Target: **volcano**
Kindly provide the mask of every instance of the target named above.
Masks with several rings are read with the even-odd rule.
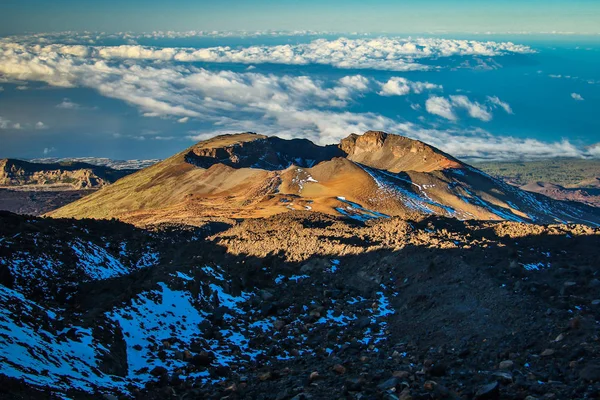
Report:
[[[553,200],[541,195],[520,190],[492,177],[425,143],[397,135],[374,131],[369,131],[361,135],[351,134],[337,145],[319,146],[306,139],[288,140],[251,133],[223,135],[201,142],[161,162],[125,177],[93,194],[50,213],[51,217],[100,218],[114,218],[140,226],[161,223],[203,224],[207,220],[227,220],[265,217],[294,210],[309,210],[365,221],[373,218],[427,214],[461,219],[496,220],[537,223],[580,223],[595,225],[600,224],[600,213],[592,207]]]

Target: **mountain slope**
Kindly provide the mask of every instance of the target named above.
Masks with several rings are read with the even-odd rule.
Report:
[[[257,218],[294,210],[310,210],[362,220],[390,216],[409,216],[413,214],[433,214],[463,219],[508,220],[539,223],[572,222],[600,225],[600,215],[595,208],[554,201],[544,196],[525,192],[495,179],[422,142],[391,134],[369,131],[362,135],[351,135],[336,146],[318,146],[306,140],[287,140],[248,133],[221,136],[199,143],[168,159],[124,178],[92,195],[50,213],[52,217],[101,218],[116,218],[139,225],[167,222],[200,224],[207,219]]]
[[[401,391],[415,399],[448,398],[485,398],[522,399],[531,394],[552,398],[594,398],[598,391],[598,322],[597,281],[593,267],[600,261],[597,246],[600,230],[580,225],[541,226],[511,222],[481,222],[432,217],[411,220],[382,218],[363,224],[308,211],[287,213],[264,219],[249,219],[231,227],[213,224],[202,229],[187,227],[144,230],[116,221],[35,218],[0,212],[0,383],[0,397],[9,399],[56,398],[84,399],[97,398],[175,399],[190,398],[256,398],[267,399],[396,398]],[[491,382],[495,385],[491,398],[474,395]]]

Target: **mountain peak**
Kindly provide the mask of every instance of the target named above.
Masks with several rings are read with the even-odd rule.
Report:
[[[213,165],[219,163],[238,168],[257,168],[267,170],[283,170],[293,164],[304,167],[310,167],[320,162],[344,155],[335,145],[319,146],[306,139],[282,139],[275,136],[266,136],[248,132],[239,134],[221,135],[194,145],[185,153],[185,161],[201,168],[208,168]]]
[[[390,134],[380,131],[368,131],[361,135],[353,134],[342,140],[339,146],[347,155],[348,159],[371,167],[385,170],[396,173],[404,171],[429,172],[447,169],[465,167],[460,161],[434,147],[420,141],[408,138],[400,135]]]

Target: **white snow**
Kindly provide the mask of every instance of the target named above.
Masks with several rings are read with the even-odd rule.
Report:
[[[0,362],[3,374],[19,379],[23,379],[30,384],[47,386],[62,390],[73,388],[89,392],[93,392],[95,385],[107,388],[119,388],[126,391],[123,379],[101,373],[98,369],[97,356],[104,351],[101,345],[95,345],[91,329],[77,326],[72,326],[76,339],[70,339],[56,331],[54,327],[56,313],[26,299],[18,292],[0,285]],[[48,324],[40,323],[47,318]],[[44,314],[48,317],[43,319],[40,314]]]
[[[150,379],[149,373],[155,366],[162,366],[166,368],[172,368],[183,366],[183,362],[172,356],[167,357],[165,363],[156,357],[151,347],[160,343],[164,340],[176,337],[178,342],[188,343],[199,334],[198,324],[204,320],[204,316],[194,308],[192,299],[188,292],[171,290],[165,283],[159,283],[160,289],[144,293],[134,298],[128,306],[116,309],[106,315],[121,326],[127,346],[127,354],[129,377],[135,380],[144,381]],[[177,349],[182,350],[176,343],[168,351],[173,351]],[[141,350],[136,350],[135,346],[140,346]],[[144,367],[146,372],[139,373]]]
[[[112,278],[118,276],[124,275],[130,272],[122,263],[104,249],[91,242],[85,244],[79,241],[74,241],[71,246],[78,258],[77,264],[92,280],[96,280]]]

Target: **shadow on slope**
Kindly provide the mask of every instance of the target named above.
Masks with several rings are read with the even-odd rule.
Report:
[[[434,217],[413,221],[395,219],[370,222],[365,225],[309,213],[295,213],[253,221],[245,221],[228,230],[214,231],[207,241],[192,228],[148,232],[114,221],[40,220],[2,214],[2,238],[41,232],[55,224],[66,226],[80,224],[92,236],[108,237],[128,232],[132,241],[156,244],[160,257],[157,264],[111,279],[80,282],[69,299],[54,299],[68,321],[92,328],[95,338],[112,350],[99,366],[102,373],[128,376],[128,358],[138,353],[118,326],[104,335],[98,327],[105,326],[108,315],[122,309],[135,321],[134,301],[171,290],[186,293],[205,318],[200,324],[187,326],[196,336],[190,340],[177,336],[179,322],[166,320],[170,334],[147,339],[148,371],[155,371],[136,395],[140,398],[179,398],[187,396],[278,399],[304,394],[323,399],[353,394],[376,398],[406,389],[416,399],[439,397],[471,398],[482,384],[498,381],[502,398],[524,398],[526,394],[554,394],[559,398],[582,398],[597,393],[597,386],[587,384],[591,377],[583,373],[599,355],[597,336],[598,306],[592,305],[598,286],[598,232],[582,226],[547,227],[512,223],[465,222]],[[9,391],[44,397],[13,380]],[[56,243],[61,237],[36,235],[37,240]],[[510,359],[513,367],[499,371],[497,363]],[[248,342],[235,342],[229,332],[245,336]],[[68,396],[85,399],[87,395],[73,390]],[[231,359],[224,364],[217,355],[225,352]],[[177,362],[177,373],[168,366],[170,361]],[[198,375],[219,382],[212,385]],[[308,379],[315,370],[320,378]]]

